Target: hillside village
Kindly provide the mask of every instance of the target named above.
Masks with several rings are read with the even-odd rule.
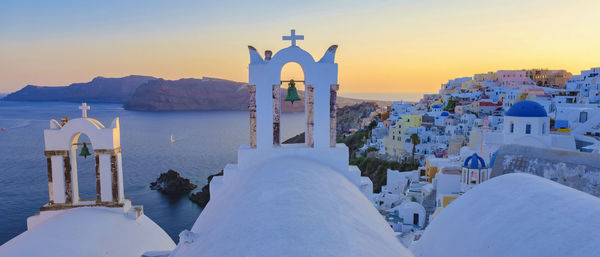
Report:
[[[406,172],[388,169],[385,184],[371,196],[371,200],[393,229],[400,234],[407,246],[414,240],[419,238],[422,230],[450,203],[475,186],[491,178],[509,172],[523,172],[536,174],[599,197],[600,165],[596,160],[600,149],[600,68],[591,68],[576,76],[564,70],[533,69],[529,70],[502,70],[453,79],[442,85],[438,94],[427,94],[417,103],[398,101],[388,106],[380,107],[362,121],[361,127],[346,131],[344,137],[351,136],[358,131],[367,131],[364,143],[355,154],[404,163],[415,162],[420,168]],[[542,156],[561,156],[553,159]],[[577,159],[569,163],[569,158]]]
[[[212,177],[209,184],[210,199],[193,224],[180,232],[177,243],[125,194],[123,159],[120,118],[116,117],[106,126],[87,114],[90,108],[85,102],[80,105],[81,118],[50,120],[43,132],[43,147],[47,168],[41,176],[48,181],[47,202],[27,220],[27,230],[0,246],[0,256],[131,256],[156,257],[225,256],[598,256],[600,225],[595,217],[600,210],[600,154],[600,83],[597,79],[600,68],[593,68],[575,76],[563,71],[537,70],[504,70],[455,79],[443,84],[439,94],[426,94],[418,103],[398,102],[382,108],[368,103],[338,110],[338,64],[336,58],[337,45],[329,46],[318,60],[295,43],[305,38],[293,29],[281,39],[291,44],[274,54],[270,49],[260,54],[255,47],[249,45],[248,119],[249,143],[238,146],[237,162],[226,164],[221,173]],[[292,80],[284,99],[280,83],[282,66],[290,62],[299,63],[305,72],[304,110],[305,134],[294,137],[302,142],[282,143],[280,123],[283,103],[300,99]],[[95,199],[83,199],[79,189],[77,156],[95,158]],[[77,142],[82,134],[88,136],[90,142]],[[93,154],[88,151],[87,144],[93,146]],[[571,240],[585,235],[587,240]]]

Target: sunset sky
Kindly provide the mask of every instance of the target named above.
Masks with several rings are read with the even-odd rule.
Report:
[[[289,41],[280,40],[292,27],[306,39],[297,43],[318,59],[331,44],[338,44],[339,82],[343,93],[419,93],[436,92],[447,79],[502,69],[540,68],[565,69],[577,75],[581,70],[600,66],[600,35],[597,24],[600,13],[600,0],[571,1],[557,0],[536,1],[464,0],[426,1],[422,0],[370,1],[217,1],[105,1],[10,1],[1,1],[0,6],[0,92],[12,92],[28,84],[51,86],[90,81],[94,76],[117,77],[135,74],[173,79],[208,76],[241,81],[247,81],[248,45],[256,47],[261,53],[266,49],[276,50],[289,46]],[[287,73],[290,77],[301,77],[290,69]]]

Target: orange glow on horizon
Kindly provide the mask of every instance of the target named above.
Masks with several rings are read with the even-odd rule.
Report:
[[[450,1],[437,2],[423,1],[374,2],[360,8],[333,2],[324,6],[310,1],[289,10],[285,4],[268,6],[278,15],[256,19],[254,15],[267,7],[260,5],[232,10],[230,6],[173,6],[165,17],[145,16],[132,18],[114,16],[115,24],[99,22],[101,14],[85,13],[77,17],[66,17],[64,21],[35,22],[34,14],[8,24],[8,18],[0,19],[0,92],[9,92],[17,90],[28,84],[56,86],[88,81],[97,76],[118,77],[132,74],[153,76],[168,79],[212,77],[242,81],[247,81],[248,44],[253,45],[261,53],[268,49],[275,51],[290,45],[280,37],[294,28],[306,38],[297,44],[319,59],[330,45],[339,44],[336,60],[339,64],[340,93],[372,92],[377,93],[434,93],[449,79],[503,69],[545,68],[566,70],[574,74],[586,69],[600,66],[600,51],[596,50],[600,42],[600,34],[594,32],[600,1],[565,2],[556,0],[548,1],[478,1],[470,0],[457,3]],[[61,14],[59,10],[44,11],[40,5],[41,18]],[[10,8],[0,14],[26,15]],[[81,11],[90,12],[92,7],[84,6]],[[309,14],[299,17],[298,11]],[[74,23],[76,18],[84,25]],[[192,15],[194,10],[200,13]]]

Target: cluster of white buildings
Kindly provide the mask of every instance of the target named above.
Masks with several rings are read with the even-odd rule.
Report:
[[[444,84],[438,95],[426,95],[419,103],[394,102],[389,107],[362,150],[372,147],[376,148],[381,155],[386,155],[392,159],[403,161],[411,159],[414,151],[415,158],[423,164],[428,155],[439,157],[457,154],[462,146],[487,148],[481,145],[490,145],[486,152],[479,150],[488,159],[495,148],[502,144],[520,143],[543,147],[550,147],[587,152],[598,152],[600,147],[600,82],[598,78],[600,68],[593,68],[572,76],[567,71],[537,70],[502,70],[451,80]],[[420,138],[416,145],[411,138],[414,133]],[[512,107],[526,99],[529,104]],[[527,112],[534,110],[538,111],[530,116]],[[531,144],[531,139],[537,142]]]
[[[422,165],[419,170],[408,172],[388,170],[387,185],[383,186],[380,193],[374,194],[373,203],[386,218],[395,231],[403,233],[420,230],[445,207],[475,185],[490,178],[490,173],[495,154],[502,145],[521,145],[547,149],[560,149],[568,151],[600,152],[600,81],[598,77],[600,68],[593,68],[575,76],[563,71],[533,70],[502,71],[477,74],[473,77],[457,78],[443,85],[438,95],[426,95],[419,103],[394,102],[364,148],[375,147],[379,153],[400,161],[411,161],[414,148],[415,159]],[[414,134],[420,139],[413,145]],[[407,207],[420,205],[419,211],[414,211],[415,207]],[[424,221],[421,210],[427,214]]]

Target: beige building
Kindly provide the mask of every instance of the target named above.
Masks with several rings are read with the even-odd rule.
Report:
[[[389,131],[389,135],[383,139],[383,145],[385,150],[387,154],[398,158],[404,155],[405,153],[403,138],[404,133],[405,129],[403,127],[401,122],[397,122],[392,126],[390,126]]]
[[[541,86],[550,86],[555,85],[553,86],[564,85],[569,80],[572,74],[564,70],[559,70],[537,69],[531,69],[526,71],[526,76],[535,82],[536,85]]]
[[[486,80],[491,81],[496,81],[498,80],[498,76],[496,72],[489,72],[485,73],[477,74],[474,75],[474,79],[477,81],[482,81]]]

